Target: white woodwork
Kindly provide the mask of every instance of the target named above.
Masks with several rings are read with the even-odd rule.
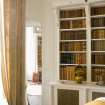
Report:
[[[91,81],[91,76],[89,76],[91,73],[91,39],[90,41],[91,37],[91,26],[90,13],[90,8],[89,3],[84,4],[86,5],[85,12],[86,10],[86,20],[87,32],[86,36],[87,40],[87,50],[86,48],[87,51],[86,56],[87,60],[86,58],[87,66],[87,81],[91,82],[89,81]],[[89,78],[88,79],[88,77],[89,77]]]
[[[57,97],[58,99],[57,94],[57,90],[60,89],[74,90],[78,90],[79,92],[79,105],[83,105],[87,102],[92,100],[92,92],[100,92],[105,93],[105,86],[98,86],[94,83],[89,83],[77,84],[76,82],[70,81],[72,82],[68,81],[61,81],[59,82],[54,82],[50,84],[50,89],[52,90],[50,90],[52,94],[50,95],[51,97],[49,98],[51,98],[53,103],[50,104],[53,105],[58,105],[57,102],[58,104]]]

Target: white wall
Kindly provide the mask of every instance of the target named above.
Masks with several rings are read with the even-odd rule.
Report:
[[[44,9],[45,13],[44,11],[45,14],[44,15],[45,19],[43,23],[44,23],[43,25],[43,29],[44,33],[42,37],[43,39],[42,46],[43,44],[43,54],[42,52],[43,56],[43,73],[42,75],[43,79],[42,77],[43,82],[43,86],[42,90],[43,88],[42,92],[43,91],[42,95],[43,95],[42,99],[43,103],[42,101],[43,104],[41,105],[50,105],[50,101],[49,96],[50,98],[49,89],[49,83],[55,78],[54,75],[55,77],[54,72],[54,59],[56,59],[55,57],[56,55],[54,53],[54,33],[53,29],[54,23],[54,19],[52,18],[54,18],[52,9],[50,0],[46,0],[44,6],[45,6]]]
[[[43,9],[43,1],[45,0],[26,0],[26,19],[29,23],[30,21],[35,23],[35,22],[39,23],[38,22],[42,23],[43,17],[43,12],[44,14]]]

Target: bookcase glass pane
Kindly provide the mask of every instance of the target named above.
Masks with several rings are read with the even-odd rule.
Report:
[[[104,15],[105,13],[105,6],[99,6],[97,7],[92,7],[91,10],[91,15]]]
[[[60,56],[60,64],[79,64],[77,65],[82,64],[86,64],[86,53],[61,53]]]
[[[75,66],[72,65],[70,66],[60,66],[60,73],[59,71],[60,80],[75,80],[75,75],[76,77],[75,70],[76,66],[74,65]],[[83,80],[86,81],[86,66],[83,66],[82,69],[84,72]]]
[[[104,29],[105,25],[105,6],[98,6],[94,7],[91,7],[91,27],[93,27],[96,29],[92,29],[91,34],[92,41],[91,42],[91,52],[92,50],[91,57],[91,61],[92,65],[91,72],[91,78],[93,82],[97,82],[101,80],[105,81],[105,27]]]
[[[60,35],[60,40],[85,40],[86,38],[86,31],[84,30],[82,31],[61,31],[60,33],[61,37]]]
[[[92,63],[92,64],[105,65],[105,53],[92,53],[92,59],[91,57]]]
[[[95,98],[105,97],[105,93],[99,92],[92,92],[92,100],[97,99]]]
[[[86,21],[83,19],[79,20],[61,20],[60,23],[60,29],[66,29],[79,28],[86,28]]]
[[[86,18],[85,9],[83,8],[81,9],[73,9],[75,10],[71,9],[72,10],[68,9],[61,9],[59,12],[60,16],[59,14],[60,22],[59,20],[60,26],[60,42],[59,49],[60,51],[59,50],[60,58],[60,71],[59,69],[60,80],[75,80],[75,69],[77,66],[78,65],[86,65],[86,29],[85,31],[86,25],[86,20],[85,16]],[[82,68],[85,72],[84,80],[86,80],[86,66],[85,66]],[[67,29],[69,30],[66,30]]]
[[[60,10],[60,18],[68,18],[81,17],[85,17],[86,16],[85,11],[85,9],[78,9],[72,10],[68,10],[64,9],[66,10]]]
[[[99,18],[92,18],[91,21],[91,27],[104,27],[105,25],[105,17],[101,17]]]
[[[92,50],[93,51],[105,51],[105,40],[101,40],[95,41],[96,40],[92,41],[91,45],[92,44],[91,46]]]
[[[77,90],[71,90],[63,89],[59,89],[57,90],[58,98],[58,104],[56,105],[79,105],[79,91]]]
[[[97,82],[101,80],[104,81],[105,81],[105,67],[92,67],[91,75],[92,73],[91,77],[93,82]]]
[[[73,41],[69,42],[61,42],[60,47],[60,51],[86,51],[86,41],[78,42],[80,41],[76,42],[71,42]]]
[[[92,36],[92,39],[105,39],[105,29],[95,29],[97,30],[92,30],[92,34],[91,32]]]
[[[72,21],[60,21],[60,29],[68,29],[72,28]]]

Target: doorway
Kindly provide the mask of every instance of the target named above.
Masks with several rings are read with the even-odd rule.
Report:
[[[25,56],[26,60],[26,76],[27,90],[26,88],[27,101],[28,105],[41,105],[41,101],[42,89],[42,41],[41,26],[36,25],[32,25],[30,26],[26,26],[26,32],[25,36],[26,35],[25,49],[26,55],[25,53],[26,58]]]

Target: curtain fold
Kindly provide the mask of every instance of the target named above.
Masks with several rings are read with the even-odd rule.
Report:
[[[2,73],[3,83],[4,91],[8,101],[9,105],[25,105],[25,27],[24,29],[25,25],[25,0],[4,0],[4,34],[2,34]]]
[[[3,21],[2,32],[1,43],[2,51],[1,49],[2,53],[2,75],[3,81],[4,91],[8,101],[9,101],[9,83],[10,85],[9,81],[10,82],[8,77],[9,77],[8,73],[9,75],[8,71],[9,73],[8,68],[8,67],[7,63],[10,63],[6,61],[9,61],[7,59],[9,58],[7,56],[9,55],[5,52],[9,52],[7,51],[7,47],[10,45],[6,46],[7,44],[6,37],[4,31],[4,19],[1,21]],[[4,14],[3,13],[3,15],[4,15]],[[4,17],[3,16],[3,18],[4,18]]]

